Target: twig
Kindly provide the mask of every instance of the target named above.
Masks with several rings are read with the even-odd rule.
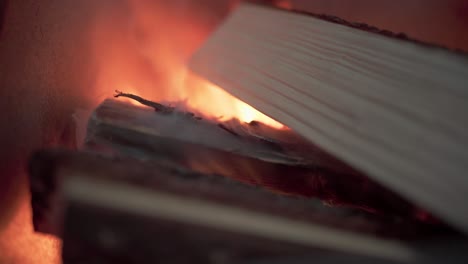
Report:
[[[158,112],[167,113],[171,113],[175,111],[173,107],[166,106],[162,104],[148,100],[136,95],[122,92],[118,90],[115,90],[116,94],[113,96],[117,98],[120,97],[126,97],[135,100],[144,105],[154,108]],[[247,135],[262,142],[275,147],[280,145],[280,143],[274,139],[260,136],[253,133],[249,131],[245,131]],[[222,123],[217,124],[218,127],[235,136],[239,137],[242,136],[233,129],[229,128]],[[193,113],[189,112],[179,112],[189,117],[192,117],[198,120],[203,119],[200,117],[196,117]],[[261,124],[257,121],[252,121],[250,124],[253,126],[258,126]]]
[[[142,104],[153,108],[156,110],[154,111],[163,112],[171,112],[175,109],[174,108],[160,104],[159,103],[148,100],[136,95],[127,93],[124,93],[118,90],[115,90],[116,94],[114,96],[115,98],[122,97],[126,97],[134,100],[137,101]]]

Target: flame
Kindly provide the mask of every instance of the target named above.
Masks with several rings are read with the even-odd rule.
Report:
[[[188,109],[220,121],[226,121],[234,118],[246,123],[257,121],[278,129],[285,128],[284,125],[263,114],[246,103],[234,97],[219,87],[197,76],[194,75],[187,78],[190,79],[183,90],[182,88],[180,95],[185,96],[182,100]],[[122,91],[129,93],[143,96],[138,89],[125,85]],[[123,97],[120,99],[137,106],[142,106],[137,101]]]
[[[196,1],[179,0],[167,1],[138,0],[124,0],[120,1],[95,1],[97,10],[92,11],[93,20],[90,24],[90,38],[91,58],[88,69],[96,73],[94,89],[86,89],[94,93],[88,95],[99,103],[116,89],[136,94],[151,100],[160,101],[184,102],[189,109],[199,111],[205,115],[221,120],[236,118],[245,122],[258,121],[280,129],[283,125],[259,112],[247,104],[234,97],[219,87],[190,73],[186,68],[186,61],[230,9],[234,1],[203,0],[211,3],[207,6]],[[33,231],[30,204],[30,197],[24,194],[21,208],[6,230],[0,230],[0,262],[17,263],[60,263],[61,240],[51,236],[38,234]],[[128,101],[134,104],[139,104],[132,100]]]
[[[190,109],[195,109],[203,114],[216,118],[221,121],[225,121],[234,118],[247,123],[255,120],[279,129],[284,127],[282,124],[263,114],[244,102],[238,99],[214,84],[192,74],[188,74],[186,81],[186,85],[183,90],[186,97],[185,101]]]
[[[98,73],[96,80],[96,90],[102,95],[108,95],[117,89],[127,93],[132,93],[153,101],[166,102],[182,102],[189,110],[221,121],[236,118],[244,122],[258,121],[276,128],[283,128],[283,125],[258,111],[249,105],[241,101],[214,84],[194,75],[186,67],[186,62],[211,31],[223,17],[211,9],[201,7],[192,1],[147,1],[127,0],[128,8],[124,8],[117,5],[112,8],[107,7],[97,18],[92,38],[93,42],[94,57],[97,63]],[[210,21],[204,21],[209,16],[216,16]],[[104,98],[95,97],[99,104]],[[231,6],[226,6],[227,13]]]

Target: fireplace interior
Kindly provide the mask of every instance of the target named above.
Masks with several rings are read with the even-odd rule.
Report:
[[[291,263],[307,263],[311,260],[327,263],[355,262],[422,263],[445,260],[463,263],[468,257],[462,250],[467,242],[463,233],[421,206],[404,198],[287,127],[188,69],[187,62],[213,31],[239,4],[237,0],[163,1],[139,0],[13,0],[0,0],[0,114],[2,125],[0,136],[0,263]],[[468,2],[461,0],[443,1],[409,1],[408,8],[399,13],[400,19],[391,20],[384,15],[400,9],[401,5],[362,0],[354,6],[336,1],[255,1],[289,10],[294,8],[339,16],[351,21],[364,22],[396,32],[405,32],[420,40],[467,52]],[[425,28],[422,22],[438,18],[438,25]],[[427,6],[419,13],[413,11],[423,3]]]

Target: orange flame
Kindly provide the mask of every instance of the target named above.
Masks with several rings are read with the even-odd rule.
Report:
[[[283,125],[261,113],[223,90],[219,87],[194,75],[186,69],[186,62],[194,51],[203,41],[216,23],[203,21],[209,15],[213,16],[215,12],[211,9],[205,10],[191,1],[145,1],[128,0],[129,9],[121,9],[116,6],[114,10],[107,8],[105,14],[99,15],[95,25],[93,38],[94,43],[93,47],[98,70],[96,89],[103,95],[107,95],[116,89],[129,93],[133,93],[150,100],[169,102],[183,102],[189,111],[197,112],[205,116],[222,120],[236,118],[244,122],[258,121],[277,128],[283,128]],[[223,17],[218,14],[216,19],[211,18],[215,22]],[[100,103],[104,98],[99,98]]]
[[[248,123],[255,120],[276,128],[283,128],[284,126],[280,123],[263,114],[244,102],[231,95],[216,85],[190,73],[186,76],[184,89],[182,91],[181,95],[186,97],[185,98],[187,105],[190,109],[195,109],[205,115],[217,119],[221,121],[225,121],[233,118],[237,118],[241,121]]]
[[[181,100],[185,102],[185,106],[189,109],[200,113],[208,117],[222,121],[224,121],[235,118],[243,122],[248,123],[253,121],[257,121],[278,129],[284,128],[284,125],[263,114],[244,102],[234,97],[219,87],[207,81],[195,76],[190,75],[189,80],[185,87],[180,92]],[[144,96],[139,90],[134,87],[127,86],[122,89],[123,92]],[[134,100],[123,97],[120,99],[135,105],[140,106],[141,104]]]

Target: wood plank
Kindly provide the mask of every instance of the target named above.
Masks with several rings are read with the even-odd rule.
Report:
[[[246,183],[259,186],[278,193],[302,197],[317,198],[330,205],[359,209],[388,218],[391,222],[401,218],[405,221],[421,221],[436,224],[440,222],[422,209],[418,208],[382,186],[306,141],[291,130],[276,130],[256,123],[246,124],[235,121],[219,123],[211,120],[200,119],[187,113],[157,105],[158,112],[148,108],[139,107],[117,100],[106,100],[95,111],[89,121],[86,146],[89,150],[109,152],[117,155],[131,157],[143,160],[164,160],[201,173],[222,175]]]
[[[191,59],[190,66],[193,71],[286,125],[316,144],[364,172],[377,181],[436,214],[462,230],[468,231],[468,208],[465,201],[468,190],[468,154],[466,150],[468,143],[468,58],[443,49],[391,38],[324,21],[308,16],[246,3],[241,5],[209,39]]]
[[[114,158],[83,152],[67,152],[54,150],[38,152],[33,158],[33,202],[42,191],[42,207],[51,210],[62,209],[62,214],[55,214],[55,221],[65,224],[59,227],[58,234],[64,238],[64,260],[88,258],[115,259],[137,259],[154,260],[167,257],[167,248],[182,250],[189,256],[201,257],[206,261],[217,250],[221,250],[229,255],[248,252],[247,257],[253,254],[282,255],[301,254],[319,248],[398,261],[410,261],[419,255],[418,248],[399,241],[375,236],[382,232],[391,235],[402,227],[400,222],[393,225],[337,208],[330,208],[311,200],[280,196],[254,187],[214,175],[201,174],[162,162],[144,162],[122,158]],[[56,195],[45,195],[51,191]]]

